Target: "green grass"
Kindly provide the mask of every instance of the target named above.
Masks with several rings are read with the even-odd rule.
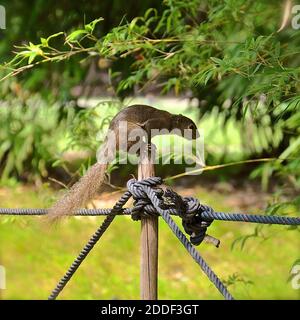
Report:
[[[0,217],[1,264],[5,266],[7,275],[7,289],[2,292],[3,299],[46,299],[51,291],[103,218],[72,218],[55,228],[48,226],[41,218],[31,217],[8,218]],[[221,247],[217,249],[204,243],[198,249],[212,268],[223,280],[227,280],[231,275],[236,274],[246,282],[238,281],[228,287],[236,299],[300,299],[299,291],[292,289],[291,284],[288,280],[290,268],[299,255],[299,231],[287,231],[287,227],[277,226],[266,227],[263,232],[270,237],[264,241],[259,238],[250,238],[242,251],[238,246],[232,251],[231,244],[238,237],[251,233],[255,225],[229,222],[214,222],[209,229],[209,233],[221,239]],[[94,248],[60,296],[61,299],[139,299],[139,275],[140,223],[131,221],[129,217],[117,217],[108,231]],[[159,250],[159,299],[223,299],[164,223],[160,219]],[[38,193],[35,188],[19,186],[14,188],[0,188],[0,199],[1,207],[37,207],[45,205],[45,198],[51,197],[51,190],[40,188]],[[204,202],[213,206],[219,210],[231,210],[226,204],[226,195],[197,188],[194,193]],[[244,283],[252,280],[252,284]]]

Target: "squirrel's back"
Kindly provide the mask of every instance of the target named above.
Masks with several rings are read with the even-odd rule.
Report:
[[[143,123],[148,120],[150,119],[157,118],[161,118],[166,119],[171,118],[172,114],[168,112],[163,110],[157,109],[153,107],[146,105],[131,105],[121,110],[112,120],[110,125],[110,129],[112,129],[116,126],[119,121],[124,121],[131,122],[136,124]]]

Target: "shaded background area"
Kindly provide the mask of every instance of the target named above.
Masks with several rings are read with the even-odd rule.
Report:
[[[219,169],[205,171],[202,175],[188,176],[167,182],[183,195],[195,196],[217,210],[255,213],[297,215],[300,208],[300,184],[299,37],[299,30],[292,29],[290,19],[283,30],[278,33],[285,7],[283,1],[188,1],[92,1],[81,3],[66,1],[24,1],[12,0],[0,2],[6,9],[6,30],[0,30],[0,78],[5,77],[9,71],[30,64],[30,55],[44,39],[60,32],[65,33],[51,39],[51,47],[59,52],[71,49],[65,45],[66,36],[85,29],[87,24],[100,17],[104,18],[91,33],[98,41],[94,43],[76,36],[80,44],[89,50],[59,61],[39,64],[0,82],[0,207],[48,207],[76,181],[95,160],[95,155],[110,120],[122,107],[135,103],[144,103],[175,113],[181,113],[192,118],[204,133],[206,166],[211,166],[268,157],[265,163],[242,163]],[[199,250],[238,299],[299,299],[299,290],[291,289],[290,268],[299,262],[299,229],[283,227],[260,227],[238,223],[214,222],[208,232],[221,239],[222,245],[218,250],[203,244]],[[0,263],[7,269],[7,288],[1,296],[6,299],[44,299],[102,219],[70,219],[57,228],[49,228],[41,219],[0,217]],[[139,298],[139,224],[120,216],[84,264],[62,297],[80,299]],[[221,298],[161,222],[160,236],[159,297],[167,299],[217,299]],[[110,168],[110,186],[88,206],[110,207],[118,195],[117,191],[137,169],[131,165],[116,164]],[[184,172],[186,166],[177,164],[157,165],[157,174],[166,177]],[[149,39],[176,40],[170,44],[150,44]],[[21,61],[16,58],[29,42],[32,46]],[[42,61],[44,57],[38,54],[31,63]],[[14,56],[16,63],[7,64]]]

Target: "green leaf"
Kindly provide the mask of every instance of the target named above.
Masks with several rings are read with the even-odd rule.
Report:
[[[221,65],[223,62],[223,60],[215,57],[210,57],[210,59],[218,65]]]
[[[48,40],[45,38],[40,38],[40,39],[42,46],[47,47],[48,47]]]
[[[47,42],[48,44],[50,40],[64,34],[64,32],[59,32],[57,33],[56,33],[52,35],[47,38]]]
[[[105,19],[101,17],[99,18],[94,20],[88,24],[85,25],[85,29],[88,33],[92,34],[94,30],[97,23],[98,24],[99,22],[104,20]]]
[[[36,52],[33,52],[29,54],[28,64],[31,64],[34,60],[36,58],[37,54]]]
[[[280,155],[280,159],[284,159],[288,158],[291,154],[297,150],[299,150],[300,148],[300,135],[298,138],[294,140],[284,152]]]
[[[76,30],[71,33],[71,34],[67,36],[66,40],[67,42],[71,42],[71,43],[76,41],[84,35],[88,34],[88,31],[83,29],[79,29],[81,30]]]
[[[129,25],[128,29],[130,30],[128,31],[132,31],[136,25],[138,21],[144,21],[144,18],[140,17],[135,17],[131,22]]]

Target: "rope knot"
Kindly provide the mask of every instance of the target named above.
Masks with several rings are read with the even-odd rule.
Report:
[[[195,245],[199,245],[204,239],[206,235],[207,228],[210,226],[214,219],[203,218],[203,212],[208,212],[210,213],[214,211],[211,207],[201,204],[198,199],[191,197],[185,197],[184,200],[187,206],[186,215],[182,217],[182,222],[185,232],[190,235],[190,241]]]
[[[167,189],[165,193],[164,198],[168,199],[165,203],[167,202],[171,208],[169,212],[174,214],[174,209],[182,220],[182,224],[184,229],[186,233],[190,235],[190,239],[191,243],[195,245],[199,245],[205,238],[207,229],[213,220],[203,219],[202,215],[202,211],[211,209],[211,208],[200,204],[199,200],[192,197],[187,197],[183,198],[175,192],[173,190]]]
[[[133,220],[140,220],[142,216],[150,216],[157,215],[157,212],[154,207],[151,201],[144,190],[145,186],[153,188],[152,190],[156,193],[156,195],[160,200],[163,193],[163,190],[160,188],[153,189],[164,182],[161,177],[151,177],[146,179],[137,181],[136,179],[130,179],[127,183],[127,187],[129,192],[131,193],[134,200],[131,216]]]
[[[133,220],[140,220],[142,216],[147,217],[159,214],[155,208],[159,208],[171,214],[179,216],[182,220],[182,224],[185,231],[190,237],[191,244],[198,245],[207,237],[206,232],[213,219],[203,218],[202,213],[207,212],[211,213],[213,211],[210,207],[203,205],[196,199],[192,197],[188,197],[184,198],[172,190],[170,189],[163,190],[157,186],[163,183],[161,177],[152,177],[147,179],[138,181],[134,179],[129,180],[127,184],[128,191],[131,193],[134,200],[131,216]],[[218,246],[212,239],[211,242]]]

